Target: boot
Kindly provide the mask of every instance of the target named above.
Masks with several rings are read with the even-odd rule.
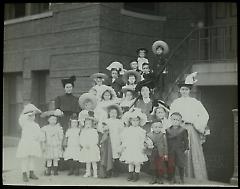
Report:
[[[129,172],[129,175],[127,179],[128,181],[132,181],[133,179],[133,172]]]
[[[47,167],[46,174],[44,175],[49,176],[51,175],[51,167]]]
[[[74,164],[73,160],[69,160],[69,171],[68,176],[75,174],[74,173],[74,166],[73,162]]]
[[[54,173],[55,176],[58,175],[58,166],[55,166],[53,167]]]
[[[133,177],[133,180],[131,181],[135,182],[139,180],[139,173],[135,173]]]
[[[157,177],[154,175],[153,175],[150,182],[149,183],[149,184],[153,184],[157,183]]]
[[[29,181],[27,176],[27,172],[23,172],[22,176],[23,174],[23,180],[24,182],[28,182]]]
[[[80,162],[76,161],[75,162],[75,167],[74,174],[75,176],[79,176],[79,172]]]
[[[30,171],[29,179],[30,178],[35,180],[39,179],[34,173],[34,171]]]

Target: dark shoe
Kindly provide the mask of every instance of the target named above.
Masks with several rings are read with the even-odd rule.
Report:
[[[157,178],[157,183],[160,184],[164,184],[162,177],[158,177],[160,178]]]
[[[22,175],[23,175],[23,180],[24,182],[28,182],[29,181],[27,175],[26,171],[25,173],[24,171]]]
[[[133,179],[133,172],[129,172],[128,178],[127,179],[128,181],[132,181]]]
[[[30,172],[29,178],[36,180],[39,179],[34,173],[35,172],[31,171]]]
[[[55,177],[57,174],[58,176],[58,167],[56,166],[53,167]]]
[[[153,184],[157,183],[157,178],[154,176],[152,176],[152,178],[150,182],[149,183],[149,184]]]
[[[131,181],[135,182],[139,180],[139,173],[135,173],[133,176],[133,180]]]
[[[49,176],[51,175],[51,167],[48,167],[46,171],[46,174],[44,175]]]

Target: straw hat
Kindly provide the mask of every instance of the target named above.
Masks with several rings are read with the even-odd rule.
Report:
[[[125,93],[128,91],[132,91],[130,92],[135,93],[135,89],[133,87],[129,86],[125,86],[123,87],[122,88],[122,92]]]
[[[157,54],[157,49],[158,47],[162,47],[163,49],[163,54],[167,54],[169,52],[169,48],[166,42],[159,40],[157,41],[155,41],[152,46],[152,50],[154,54]]]
[[[103,108],[106,109],[109,113],[110,109],[116,109],[117,111],[118,117],[121,117],[123,113],[122,110],[122,108],[117,104],[111,104]]]
[[[180,88],[184,86],[190,88],[191,90],[191,87],[198,81],[194,78],[197,76],[197,72],[192,72],[194,73],[189,74],[184,81],[182,81],[177,84],[179,87]]]
[[[139,117],[140,119],[140,125],[141,127],[145,125],[147,121],[147,117],[146,114],[142,113],[141,109],[137,108],[133,108],[133,109],[127,112],[123,115],[122,119],[127,126],[129,126],[129,124],[130,118],[134,118]]]
[[[170,111],[170,108],[164,101],[160,100],[154,100],[153,103],[153,110],[151,114],[152,115],[154,115],[155,111],[158,107],[162,107],[163,108],[168,112]]]
[[[106,79],[109,77],[105,74],[103,73],[95,73],[90,76],[93,80],[94,79],[99,78]]]
[[[30,103],[26,105],[25,105],[22,113],[26,115],[37,114],[37,113],[41,113],[41,110],[39,109],[34,105]]]
[[[103,85],[101,91],[101,93],[99,95],[102,100],[102,98],[103,94],[107,91],[109,91],[112,97],[112,99],[116,99],[117,97],[116,93],[113,88],[109,86]]]
[[[57,110],[51,110],[43,112],[40,116],[40,117],[45,118],[45,117],[54,116],[59,117],[63,116],[63,112],[59,109],[55,109]]]
[[[129,75],[134,75],[136,79],[136,83],[137,83],[141,81],[141,76],[139,72],[133,70],[129,70],[125,72],[123,76],[123,80],[126,84],[128,81]]]
[[[122,64],[119,62],[115,61],[111,63],[106,69],[110,71],[114,68],[118,70],[120,75],[123,75],[126,70],[124,69]]]
[[[88,102],[88,100],[92,102],[93,106],[93,109],[95,109],[97,105],[97,100],[96,96],[95,96],[91,93],[85,93],[83,94],[79,97],[79,101],[78,101],[81,108],[84,109],[84,105],[87,100]]]

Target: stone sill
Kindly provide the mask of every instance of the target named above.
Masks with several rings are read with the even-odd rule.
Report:
[[[53,16],[53,12],[51,11],[42,13],[39,14],[31,15],[19,18],[13,19],[8,20],[4,21],[4,26],[12,24],[20,23],[33,20],[45,18]]]
[[[121,9],[120,13],[123,15],[134,17],[148,20],[157,21],[166,21],[166,17],[162,16],[156,16],[147,14],[139,13],[136,12],[123,9]]]

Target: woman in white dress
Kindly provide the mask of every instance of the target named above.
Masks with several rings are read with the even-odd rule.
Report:
[[[129,172],[128,181],[137,181],[139,178],[140,169],[142,164],[148,160],[147,156],[144,152],[144,142],[146,138],[146,132],[145,130],[141,128],[145,124],[147,120],[147,116],[141,112],[141,110],[137,108],[132,109],[134,110],[125,113],[122,118],[127,126],[121,133],[122,151],[121,155],[120,160],[128,164],[128,170]]]
[[[24,183],[25,182],[29,182],[27,174],[28,170],[30,171],[29,176],[30,179],[38,179],[38,178],[34,173],[34,162],[36,157],[42,157],[41,143],[44,141],[44,136],[38,124],[34,121],[35,119],[35,114],[40,113],[42,112],[32,104],[27,104],[20,115],[19,119],[19,123],[22,129],[22,133],[21,138],[18,145],[16,156],[17,158],[21,158],[21,166],[23,178]]]
[[[186,77],[186,81],[179,84],[181,97],[174,100],[170,107],[169,116],[174,112],[178,112],[182,115],[183,123],[185,127],[188,131],[190,150],[187,154],[187,158],[186,175],[188,177],[194,178],[202,180],[208,180],[205,160],[203,152],[202,143],[205,142],[205,136],[208,134],[207,125],[209,118],[208,113],[204,107],[201,102],[194,98],[190,97],[190,92],[193,85],[196,81],[195,78],[197,73],[195,72]]]

